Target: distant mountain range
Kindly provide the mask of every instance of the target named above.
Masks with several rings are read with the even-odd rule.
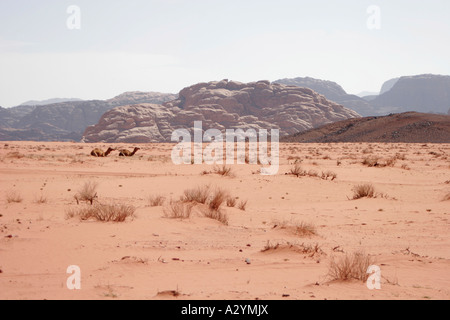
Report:
[[[198,84],[182,89],[178,95],[174,94],[149,92],[127,92],[109,100],[52,99],[44,101],[31,101],[13,108],[0,108],[0,140],[79,141],[84,137],[86,142],[105,141],[133,141],[134,137],[129,139],[125,136],[130,133],[136,137],[146,130],[154,132],[158,138],[145,132],[139,141],[167,141],[166,131],[177,127],[192,127],[193,120],[202,120],[209,126],[213,125],[220,129],[227,128],[279,128],[287,135],[301,132],[327,123],[360,116],[381,116],[412,111],[421,113],[446,114],[450,115],[450,76],[427,74],[423,75],[400,77],[386,81],[381,88],[380,93],[362,97],[346,93],[344,89],[335,82],[310,78],[281,79],[273,82],[259,81],[245,84],[235,81],[224,80]],[[149,120],[143,122],[138,119],[144,114]],[[147,121],[156,122],[149,128]],[[158,117],[166,114],[163,120]],[[138,106],[131,109],[126,106]]]
[[[4,141],[9,140],[13,141],[18,140],[45,141],[80,141],[85,128],[96,123],[106,111],[119,106],[140,103],[162,103],[176,98],[177,96],[173,94],[158,93],[152,92],[128,92],[108,100],[69,101],[44,105],[23,106],[23,105],[11,108],[0,108],[0,140]]]
[[[40,100],[30,100],[19,105],[22,106],[32,106],[45,105],[59,103],[66,102],[83,101],[82,99],[74,98],[52,98],[54,99]]]
[[[341,86],[334,82],[310,78],[281,79],[274,82],[291,85],[308,87],[325,96],[326,98],[339,103],[346,107],[354,110],[363,116],[374,116],[387,115],[391,113],[400,113],[412,111],[427,113],[450,114],[450,76],[426,74],[424,75],[408,76],[392,79],[385,82],[382,87],[379,95],[373,95],[361,97],[354,95],[348,94],[343,90]]]

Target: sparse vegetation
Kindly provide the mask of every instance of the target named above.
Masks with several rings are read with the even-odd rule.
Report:
[[[310,236],[317,235],[317,231],[315,226],[312,223],[292,221],[288,221],[284,220],[286,221],[275,221],[274,224],[274,228],[277,228],[290,230],[295,234],[301,236]]]
[[[11,190],[6,193],[6,201],[9,203],[20,203],[24,200],[23,199],[19,192],[15,190]]]
[[[40,196],[35,199],[35,203],[39,204],[43,204],[47,203],[48,200],[46,196],[45,198],[45,196],[41,194]]]
[[[280,242],[274,243],[269,242],[271,241],[267,241],[267,243],[265,246],[261,251],[262,252],[266,252],[273,251],[281,249],[286,249],[294,251],[299,253],[308,255],[309,257],[313,257],[317,255],[321,255],[325,254],[318,243],[312,244],[298,244],[287,242],[283,244],[278,243]]]
[[[367,184],[363,184],[355,186],[353,189],[354,194],[353,195],[353,200],[354,200],[366,197],[369,198],[374,198],[375,196],[375,190],[373,185],[371,184],[365,183]]]
[[[230,177],[234,176],[234,175],[231,170],[231,167],[227,167],[226,165],[222,165],[222,167],[216,166],[213,168],[214,172],[215,173],[224,176],[230,176]]]
[[[182,201],[189,202],[195,202],[205,204],[210,194],[210,185],[206,185],[201,187],[200,186],[192,189],[188,189],[184,191],[184,195],[181,199]]]
[[[241,200],[238,205],[238,208],[243,211],[247,210],[246,209],[246,207],[248,200]]]
[[[231,197],[231,196],[227,198],[226,203],[228,207],[235,207],[236,203],[236,199],[235,197]]]
[[[219,209],[215,210],[210,208],[204,212],[204,216],[211,219],[214,219],[224,224],[224,225],[228,225],[228,216],[226,213]]]
[[[328,170],[324,172],[322,172],[321,178],[325,180],[328,180],[328,178],[331,178],[331,181],[335,180],[337,178],[337,174],[335,172]]]
[[[444,196],[443,201],[450,201],[450,192],[445,195],[447,196]]]
[[[86,220],[93,219],[97,221],[106,222],[122,222],[126,220],[126,218],[133,216],[135,211],[135,207],[131,205],[121,204],[106,204],[96,203],[95,205],[89,206],[84,206],[81,208],[74,209],[74,208],[69,209],[66,213],[66,217],[69,218],[78,217],[82,220]]]
[[[192,210],[195,204],[193,203],[182,201],[170,201],[169,205],[163,208],[164,216],[164,217],[174,219],[189,219],[192,213]]]
[[[366,281],[369,275],[366,273],[369,266],[374,264],[373,258],[361,252],[356,252],[351,254],[347,254],[339,259],[332,258],[330,263],[328,272],[328,276],[333,280],[339,280],[343,281],[354,280]]]
[[[210,210],[215,211],[219,210],[222,203],[226,201],[227,198],[229,198],[228,193],[222,189],[218,189],[216,190],[215,190],[213,195],[212,195],[210,201],[209,199],[208,205]]]
[[[96,188],[97,190],[98,183],[96,182],[90,181],[86,181],[83,186],[74,197],[77,202],[78,205],[80,201],[84,201],[89,202],[92,206],[93,204],[94,199],[98,198]]]
[[[165,197],[160,195],[156,195],[154,196],[150,196],[149,198],[149,202],[150,206],[154,207],[158,206],[162,206],[164,204],[165,198]]]

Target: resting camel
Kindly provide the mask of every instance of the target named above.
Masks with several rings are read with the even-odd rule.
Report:
[[[134,156],[135,153],[139,150],[141,149],[137,147],[135,147],[133,151],[133,152],[128,151],[130,150],[123,149],[119,150],[119,156],[125,156],[129,157]]]
[[[97,157],[107,157],[111,152],[117,150],[109,147],[106,152],[104,152],[100,149],[99,148],[95,148],[95,149],[91,151],[91,155]]]

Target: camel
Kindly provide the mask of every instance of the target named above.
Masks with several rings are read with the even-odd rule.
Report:
[[[119,156],[125,156],[129,157],[134,156],[135,153],[139,150],[141,149],[137,147],[135,147],[133,151],[133,152],[128,151],[130,150],[123,149],[119,150]]]
[[[95,148],[95,149],[91,151],[91,155],[97,157],[107,157],[111,152],[117,150],[109,147],[106,152],[104,152],[100,149],[99,148]]]

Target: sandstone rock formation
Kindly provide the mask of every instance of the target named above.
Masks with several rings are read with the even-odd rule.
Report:
[[[84,142],[126,142],[133,143],[156,142],[169,142],[173,131],[180,128],[192,129],[195,121],[202,121],[204,130],[211,128],[222,130],[229,129],[280,129],[280,136],[292,134],[333,122],[350,118],[359,117],[357,113],[327,99],[323,96],[308,88],[303,88],[262,81],[247,83],[243,83],[235,81],[222,80],[194,85],[181,90],[177,99],[165,103],[161,105],[153,104],[142,104],[115,108],[104,114],[96,125],[87,128],[83,137]]]

